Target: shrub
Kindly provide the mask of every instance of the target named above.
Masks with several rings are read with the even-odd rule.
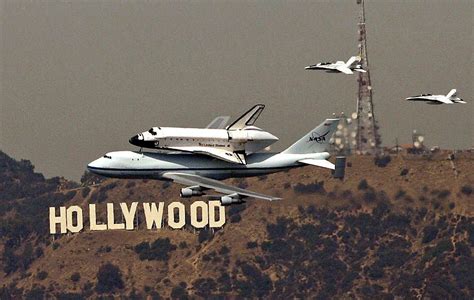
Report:
[[[388,155],[385,156],[375,157],[374,160],[375,165],[379,167],[386,167],[391,161],[391,157]]]
[[[174,299],[187,299],[187,297],[188,295],[186,290],[185,287],[179,286],[177,286],[173,288],[171,292],[171,298]]]
[[[45,271],[41,271],[37,273],[37,279],[39,280],[43,280],[47,278],[48,277],[48,273]]]
[[[428,243],[435,239],[438,234],[438,228],[434,226],[430,225],[427,225],[423,230],[423,239],[420,241],[424,244]]]
[[[240,214],[235,214],[237,215],[232,215],[230,219],[230,222],[233,223],[237,223],[241,221],[241,217]]]
[[[85,198],[87,197],[90,192],[91,189],[87,186],[83,188],[81,192],[82,197]]]
[[[358,190],[364,190],[368,189],[369,186],[366,180],[367,179],[363,179],[359,182],[358,186]]]
[[[402,198],[406,195],[406,191],[405,191],[401,189],[395,194],[395,199],[398,200]]]
[[[247,243],[247,247],[248,249],[252,249],[258,247],[258,243],[256,241],[252,241]]]
[[[439,192],[438,197],[440,199],[444,199],[448,197],[451,193],[449,190],[443,190]]]
[[[97,276],[98,281],[96,287],[96,291],[99,293],[106,293],[115,291],[117,289],[124,289],[124,283],[122,277],[122,273],[118,267],[110,263],[107,263],[101,266],[100,266],[98,271]]]
[[[219,252],[220,255],[227,255],[230,251],[228,247],[224,246],[222,246]]]
[[[321,182],[316,182],[307,184],[307,185],[299,183],[294,186],[293,189],[295,193],[302,194],[309,194],[314,193],[325,194],[326,192],[324,188],[324,181],[319,181]]]
[[[68,191],[65,195],[65,196],[67,200],[71,200],[76,195],[76,191],[74,190],[70,191]]]
[[[464,185],[461,189],[461,192],[466,195],[469,196],[473,193],[472,187],[468,185]]]
[[[212,239],[213,237],[213,235],[210,230],[206,229],[204,229],[199,231],[198,240],[199,243],[203,243],[204,242]]]
[[[139,256],[140,260],[152,260],[167,261],[169,258],[169,253],[173,251],[178,247],[171,243],[169,238],[159,238],[150,244],[146,242],[141,243],[136,245],[134,250]]]
[[[70,278],[72,280],[70,281],[76,282],[80,281],[81,275],[80,277],[80,273],[76,272],[72,274]]]

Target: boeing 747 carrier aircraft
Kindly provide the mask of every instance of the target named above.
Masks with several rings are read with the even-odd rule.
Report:
[[[223,205],[237,204],[244,202],[243,198],[250,197],[267,200],[278,200],[279,198],[254,192],[225,184],[219,180],[235,177],[246,177],[263,175],[282,171],[307,165],[312,165],[324,168],[335,169],[335,165],[327,160],[331,156],[328,152],[330,138],[336,130],[339,119],[327,119],[288,148],[280,153],[254,153],[247,157],[247,164],[238,164],[196,153],[160,153],[125,151],[111,152],[92,162],[87,166],[88,170],[99,175],[118,178],[153,179],[172,181],[186,186],[180,192],[181,197],[202,196],[209,189],[226,195],[219,198]]]

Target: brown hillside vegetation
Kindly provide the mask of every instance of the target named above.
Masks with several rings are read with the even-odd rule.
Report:
[[[32,165],[26,161],[17,162],[0,152],[0,283],[0,298],[48,298],[77,299],[106,296],[147,297],[151,299],[228,297],[235,298],[402,298],[469,299],[474,298],[474,259],[472,255],[474,244],[474,154],[458,154],[452,162],[443,157],[392,156],[386,166],[377,166],[371,156],[349,156],[344,182],[333,178],[329,172],[315,167],[307,167],[262,177],[227,180],[232,184],[284,198],[280,201],[270,202],[250,199],[246,204],[226,207],[227,224],[219,230],[172,229],[146,230],[142,211],[138,212],[138,230],[89,231],[87,227],[80,233],[53,236],[49,234],[48,207],[79,205],[86,210],[88,203],[97,203],[100,217],[105,221],[105,203],[181,201],[187,205],[200,198],[179,199],[179,185],[150,180],[123,180],[107,179],[95,185],[86,185],[94,180],[93,176],[85,177],[82,187],[58,177],[46,180],[41,174],[34,173]],[[452,170],[452,163],[456,166],[457,174]]]

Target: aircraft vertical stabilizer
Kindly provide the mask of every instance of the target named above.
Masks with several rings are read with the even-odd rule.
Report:
[[[329,149],[329,142],[332,136],[336,130],[340,119],[327,119],[288,148],[281,153],[288,154],[301,154],[323,152],[327,152]]]

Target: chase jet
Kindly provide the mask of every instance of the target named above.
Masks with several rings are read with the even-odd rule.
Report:
[[[467,103],[462,99],[456,96],[456,89],[452,89],[447,95],[441,95],[423,94],[406,98],[407,101],[423,101],[429,104],[437,105],[442,104],[444,104]]]
[[[366,72],[362,67],[360,63],[362,59],[358,56],[353,56],[346,62],[342,61],[330,62],[320,63],[312,65],[305,67],[306,70],[325,70],[326,72],[335,73],[353,74],[353,71],[362,72]]]
[[[215,157],[221,160],[237,164],[246,164],[248,155],[263,149],[276,142],[278,138],[271,134],[253,125],[265,107],[263,104],[257,104],[228,126],[225,126],[230,117],[217,117],[205,128],[153,127],[147,131],[137,134],[128,140],[132,144],[140,147],[174,151],[188,152]]]
[[[154,179],[166,181],[172,181],[185,186],[180,192],[180,196],[185,198],[205,195],[209,189],[222,194],[224,196],[208,195],[209,198],[219,199],[222,205],[226,205],[242,203],[248,197],[272,201],[280,198],[258,193],[226,184],[220,181],[228,178],[258,176],[282,171],[307,165],[311,165],[329,169],[335,169],[335,165],[327,160],[331,156],[328,152],[330,139],[337,127],[339,119],[327,119],[281,153],[255,153],[248,156],[246,164],[238,164],[225,160],[212,158],[208,155],[200,155],[193,153],[167,152],[163,153],[122,151],[110,152],[88,164],[87,168],[90,172],[104,176],[118,178],[143,179]],[[238,124],[244,124],[252,121],[239,121],[227,128],[234,126],[243,127]]]

